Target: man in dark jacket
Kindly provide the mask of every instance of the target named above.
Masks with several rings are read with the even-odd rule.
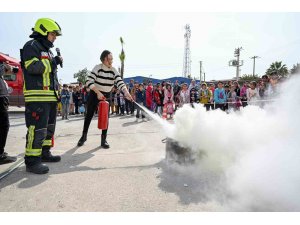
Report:
[[[56,37],[61,35],[61,28],[54,20],[46,18],[37,19],[33,32],[29,37],[34,39],[27,42],[21,50],[21,59],[24,76],[25,117],[26,125],[28,129],[26,137],[26,146],[25,157],[26,171],[38,174],[44,174],[48,172],[49,168],[41,162],[57,162],[61,160],[60,156],[53,156],[50,151],[54,134],[56,122],[57,105],[58,97],[58,89],[59,85],[57,75],[57,66],[62,64],[63,59],[59,56],[54,56],[50,50],[53,46]]]
[[[8,108],[9,104],[8,95],[8,88],[7,84],[3,78],[4,73],[7,72],[11,72],[12,68],[8,65],[3,63],[4,62],[0,62],[0,165],[3,164],[10,163],[16,161],[16,157],[10,157],[4,150],[6,143],[8,133],[10,124],[9,123]],[[18,71],[13,71],[16,72]]]

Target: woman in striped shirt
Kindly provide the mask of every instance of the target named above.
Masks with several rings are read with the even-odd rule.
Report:
[[[87,105],[87,112],[85,117],[83,131],[82,136],[78,142],[78,146],[82,146],[87,139],[87,135],[90,123],[100,100],[104,100],[111,101],[110,97],[110,93],[115,83],[119,91],[122,91],[127,99],[132,101],[133,100],[127,89],[125,84],[116,69],[112,67],[113,57],[110,51],[106,50],[101,53],[100,59],[102,63],[95,66],[88,78],[86,85],[91,90]],[[110,148],[106,140],[107,134],[107,129],[102,131],[101,140],[101,146],[104,148]]]

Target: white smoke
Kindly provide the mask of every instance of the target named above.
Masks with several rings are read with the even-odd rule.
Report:
[[[168,127],[166,133],[172,138],[195,151],[205,151],[207,155],[198,162],[204,170],[225,174],[227,180],[223,184],[225,189],[230,191],[232,199],[228,199],[230,210],[255,211],[300,211],[300,205],[300,111],[300,75],[283,84],[280,89],[281,95],[276,102],[274,102],[262,109],[256,106],[249,106],[236,113],[227,114],[218,110],[206,112],[204,107],[197,105],[193,108],[185,106],[176,112],[175,123],[172,128]]]

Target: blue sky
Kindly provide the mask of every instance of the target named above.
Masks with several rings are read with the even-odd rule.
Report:
[[[124,48],[126,53],[125,70],[125,77],[140,75],[149,77],[162,78],[182,75],[184,43],[184,24],[189,23],[191,27],[191,39],[192,77],[199,77],[199,60],[203,61],[203,65],[207,80],[216,79],[231,78],[235,76],[235,68],[228,66],[228,61],[234,58],[233,53],[235,48],[242,46],[241,59],[244,60],[244,65],[241,69],[241,74],[251,74],[253,61],[249,58],[255,55],[261,56],[256,62],[256,73],[262,75],[271,63],[277,60],[283,61],[290,68],[300,60],[299,54],[300,50],[300,39],[299,30],[300,13],[111,13],[107,12],[95,13],[1,13],[0,14],[1,33],[0,38],[0,51],[19,59],[19,50],[27,41],[36,20],[41,17],[47,17],[55,19],[62,28],[63,36],[58,38],[54,47],[60,47],[64,60],[64,68],[59,70],[59,77],[64,82],[73,81],[73,74],[79,70],[85,68],[92,69],[95,64],[99,63],[99,57],[104,48],[112,51],[114,58],[114,67],[119,67],[120,63],[118,57],[121,47],[118,37],[122,36],[125,42]]]

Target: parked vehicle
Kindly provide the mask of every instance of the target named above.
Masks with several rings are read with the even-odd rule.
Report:
[[[9,92],[10,96],[9,97],[10,105],[13,106],[24,106],[25,102],[23,92],[23,73],[20,62],[16,59],[6,54],[0,52],[0,61],[8,64],[14,67],[18,67],[20,69],[19,70],[16,74],[12,73],[8,73],[4,75],[4,79],[7,83],[9,87]]]

